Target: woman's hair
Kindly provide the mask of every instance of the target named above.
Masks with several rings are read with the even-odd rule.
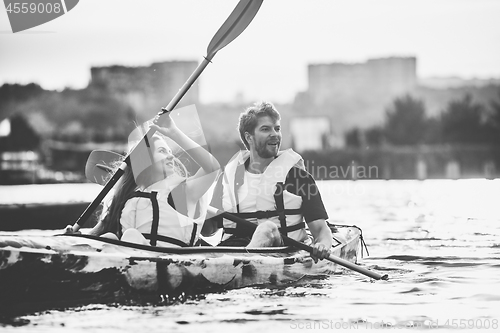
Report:
[[[101,216],[101,224],[100,228],[93,230],[92,234],[100,236],[99,235],[109,232],[116,234],[119,238],[122,236],[122,232],[120,222],[122,211],[126,203],[139,187],[135,179],[143,175],[152,171],[153,165],[152,165],[147,168],[139,175],[134,175],[132,167],[127,160],[127,166],[122,176],[116,185],[116,189],[108,209],[103,208]],[[177,157],[174,157],[174,172],[182,178],[188,178],[188,173],[186,168],[183,164]],[[114,174],[124,160],[115,161],[114,172],[109,174],[109,178]],[[152,137],[155,139],[163,139],[165,138],[157,133]]]
[[[109,205],[108,209],[103,208],[101,216],[101,226],[98,230],[94,230],[94,234],[101,235],[110,232],[116,234],[120,239],[121,235],[121,231],[120,222],[121,214],[126,202],[130,197],[138,188],[134,176],[131,165],[127,165],[124,173],[117,184],[115,192],[112,198],[111,204]],[[123,161],[119,161],[115,163],[119,166]]]

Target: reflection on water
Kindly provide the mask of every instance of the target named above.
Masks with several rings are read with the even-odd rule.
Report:
[[[391,280],[374,282],[363,276],[347,271],[323,280],[302,281],[299,285],[282,289],[248,288],[216,294],[207,294],[203,299],[167,306],[141,307],[93,305],[61,311],[52,311],[22,317],[28,324],[19,328],[8,326],[3,331],[89,331],[130,331],[225,332],[354,330],[405,327],[415,329],[440,328],[440,331],[451,331],[453,327],[471,331],[487,328],[497,331],[500,327],[498,308],[500,304],[500,207],[497,202],[500,191],[500,180],[429,180],[425,181],[334,181],[318,182],[332,222],[340,224],[355,224],[363,229],[371,256],[362,262],[369,268],[389,274]]]
[[[100,185],[87,183],[88,184],[45,184],[2,186],[0,186],[0,205],[23,204],[38,204],[57,203],[80,202],[91,202],[97,195],[102,188]]]

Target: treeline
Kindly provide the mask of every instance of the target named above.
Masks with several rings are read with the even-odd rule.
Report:
[[[408,95],[395,99],[392,104],[386,110],[385,122],[381,125],[365,129],[355,128],[344,134],[347,147],[363,148],[367,146],[382,146],[386,145],[405,146],[428,144],[463,144],[486,145],[500,145],[500,91],[498,91],[498,100],[493,100],[487,105],[475,102],[469,94],[460,99],[449,102],[445,108],[438,116],[432,117],[427,116],[425,104],[423,101]]]
[[[43,138],[73,142],[87,142],[126,141],[129,134],[134,127],[135,113],[129,104],[114,97],[103,89],[89,88],[80,90],[66,89],[60,92],[46,90],[35,84],[22,85],[16,84],[5,84],[0,87],[0,120],[7,118],[15,119],[24,118],[38,135]]]

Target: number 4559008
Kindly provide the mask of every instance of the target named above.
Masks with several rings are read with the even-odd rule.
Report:
[[[478,318],[480,319],[447,319],[443,326],[448,326],[454,328],[467,329],[465,328],[474,329],[490,329],[488,328],[496,329],[499,327],[498,323],[498,319]]]
[[[60,13],[62,9],[60,3],[37,3],[39,4],[33,3],[9,3],[5,10],[9,13],[48,13]]]

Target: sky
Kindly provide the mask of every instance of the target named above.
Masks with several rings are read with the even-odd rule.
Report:
[[[296,92],[307,90],[307,67],[308,63],[363,62],[371,58],[395,56],[417,56],[417,76],[424,77],[500,78],[500,0],[265,0],[255,19],[239,37],[218,53],[199,79],[201,102],[231,102],[240,93],[245,100],[269,100],[280,103],[293,101]],[[213,36],[236,5],[237,0],[81,0],[75,8],[61,17],[37,27],[18,33],[12,34],[5,7],[0,7],[0,83],[39,83],[44,89],[84,88],[89,83],[91,66],[125,65],[130,66],[148,66],[153,62],[173,60],[190,60],[201,61]]]

